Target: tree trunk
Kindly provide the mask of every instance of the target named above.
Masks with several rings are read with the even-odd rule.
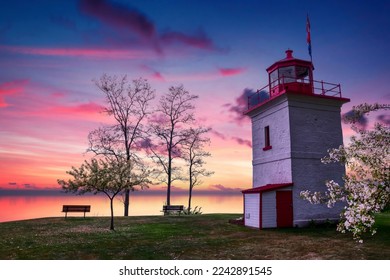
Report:
[[[189,168],[189,193],[188,210],[188,214],[190,214],[191,208],[192,191],[193,186],[192,167],[192,161]]]
[[[125,217],[129,216],[129,200],[130,190],[128,189],[125,190],[124,207],[124,215]],[[130,159],[130,150],[128,145],[126,144],[126,148],[127,160],[128,162]],[[127,143],[128,143],[126,131],[125,132],[125,139],[126,143]]]
[[[114,217],[113,202],[113,198],[110,198],[110,203],[111,215],[111,219],[110,230],[114,230]]]
[[[170,204],[170,195],[171,191],[172,169],[172,163],[171,152],[169,149],[168,158],[168,172],[167,189],[167,202],[166,202],[169,207]]]
[[[167,189],[167,199],[166,203],[169,207],[170,203],[170,190],[171,192],[170,184],[168,184]]]
[[[188,208],[188,214],[192,213],[191,212],[191,205],[192,193],[192,189],[190,186],[189,193]]]
[[[128,189],[125,190],[124,206],[124,216],[127,216],[125,217],[129,216],[129,198],[130,190]]]

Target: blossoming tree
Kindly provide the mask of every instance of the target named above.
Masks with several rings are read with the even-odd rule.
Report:
[[[326,182],[327,191],[325,193],[305,191],[301,192],[301,197],[314,204],[321,203],[326,203],[328,207],[333,207],[336,202],[341,201],[345,203],[344,211],[341,213],[341,217],[337,230],[343,233],[347,231],[352,232],[354,239],[363,242],[362,236],[364,232],[369,232],[374,235],[376,231],[374,227],[375,219],[375,214],[380,212],[390,205],[390,158],[389,154],[390,146],[390,128],[388,123],[384,123],[376,122],[373,128],[369,130],[359,126],[359,121],[370,112],[381,110],[390,110],[390,104],[364,104],[353,107],[351,114],[347,114],[343,117],[346,122],[351,124],[351,128],[355,131],[357,135],[351,137],[349,146],[342,146],[329,150],[329,155],[321,159],[324,164],[336,162],[346,165],[347,170],[347,174],[344,178],[344,185],[340,185],[332,180]]]
[[[132,188],[137,185],[141,185],[150,183],[147,178],[149,178],[149,170],[139,169],[132,161],[122,158],[118,158],[118,160],[100,159],[93,158],[89,161],[85,161],[79,168],[74,167],[69,171],[67,171],[71,178],[67,180],[56,180],[65,192],[75,193],[81,195],[87,193],[94,193],[92,194],[103,193],[110,199],[110,207],[111,217],[110,230],[114,230],[114,215],[113,200],[118,194]]]

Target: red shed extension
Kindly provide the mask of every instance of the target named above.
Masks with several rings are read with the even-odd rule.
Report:
[[[292,189],[293,183],[283,183],[279,184],[270,184],[242,191],[244,200],[244,224],[247,226],[258,228],[291,227],[293,226],[293,210]]]

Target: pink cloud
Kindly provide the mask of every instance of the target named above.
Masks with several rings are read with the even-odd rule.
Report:
[[[231,76],[238,75],[246,71],[246,69],[244,68],[219,68],[219,72],[222,76],[227,77]]]
[[[106,121],[105,115],[99,114],[101,108],[96,100],[70,102],[67,98],[71,93],[63,93],[64,91],[44,85],[23,80],[4,83],[0,85],[1,98],[6,95],[9,106],[0,108],[0,126],[3,133],[0,139],[0,169],[2,173],[0,180],[0,186],[10,182],[27,183],[31,182],[40,187],[56,185],[56,179],[64,177],[67,170],[73,165],[77,165],[85,159],[84,152],[88,146],[87,141],[88,132],[97,127],[97,123]]]
[[[70,169],[72,165],[77,166],[85,159],[82,154],[83,149],[79,153],[70,152],[70,148],[65,148],[53,150],[48,147],[43,145],[39,146],[34,146],[26,145],[21,142],[17,141],[11,147],[7,147],[7,152],[0,152],[2,160],[0,163],[0,167],[3,173],[0,179],[0,186],[8,186],[14,188],[16,187],[16,183],[9,184],[9,182],[15,182],[25,188],[34,185],[38,188],[48,186],[57,186],[56,181],[57,179],[66,177],[65,171]]]
[[[135,50],[115,49],[104,49],[82,48],[53,48],[31,47],[10,46],[6,46],[2,45],[4,46],[0,46],[0,50],[16,53],[24,54],[29,55],[54,56],[79,57],[93,58],[106,59],[137,59],[146,58],[150,57],[150,53],[148,54],[144,51]]]
[[[51,96],[55,98],[61,98],[65,97],[65,94],[62,92],[55,92],[50,95]]]
[[[56,106],[49,109],[49,111],[58,112],[56,113],[63,114],[74,114],[72,113],[81,114],[96,114],[102,111],[102,106],[94,102],[87,102],[89,103],[84,103],[78,104],[71,106]]]
[[[165,80],[161,73],[159,72],[154,72],[151,78],[154,80],[162,81],[166,81]]]
[[[71,101],[67,100],[68,96],[72,97],[72,93],[61,90],[44,85],[35,83],[26,80],[8,82],[0,85],[0,104],[3,109],[2,112],[3,120],[7,118],[15,121],[22,120],[34,119],[40,124],[56,120],[58,118],[61,122],[78,119],[83,121],[102,122],[107,122],[106,116],[102,113],[102,107],[97,100],[81,101]],[[10,127],[9,122],[6,122],[3,128]],[[7,96],[7,102],[4,101]],[[1,126],[2,120],[0,121]]]
[[[73,103],[68,105],[64,105],[57,101],[55,102],[49,103],[42,106],[29,111],[25,111],[23,115],[39,118],[44,118],[50,117],[51,122],[58,120],[62,122],[75,122],[75,120],[80,120],[81,124],[89,122],[96,122],[107,123],[108,121],[107,116],[102,113],[103,107],[97,103],[92,101],[85,102],[81,102]]]
[[[5,100],[6,96],[10,96],[21,93],[24,89],[25,86],[28,82],[28,80],[14,80],[16,81],[7,82],[0,84],[0,108],[8,107],[9,105]]]
[[[150,75],[150,79],[152,80],[161,81],[165,81],[165,79],[163,75],[158,71],[147,65],[142,65],[141,64],[140,69],[146,72]]]
[[[165,80],[167,81],[171,81],[176,82],[177,80],[184,81],[206,81],[219,79],[230,76],[237,75],[245,71],[247,71],[243,68],[234,68],[229,69],[225,68],[218,68],[218,69],[196,73],[188,73],[172,75],[164,75]],[[242,100],[238,100],[239,103]],[[247,106],[247,102],[246,105],[244,106]],[[240,105],[242,105],[241,102]]]

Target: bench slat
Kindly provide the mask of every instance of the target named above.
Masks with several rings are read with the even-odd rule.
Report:
[[[183,210],[184,206],[182,205],[164,205],[163,208],[163,210],[175,210],[173,211]]]
[[[63,212],[90,212],[90,205],[63,205]]]

